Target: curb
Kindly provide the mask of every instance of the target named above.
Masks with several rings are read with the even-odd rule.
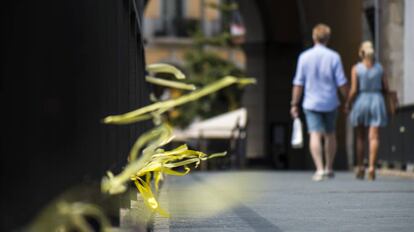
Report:
[[[413,179],[414,181],[414,172],[403,171],[399,170],[384,169],[380,169],[379,171],[378,169],[378,174],[384,176],[392,176],[405,178],[409,179]]]

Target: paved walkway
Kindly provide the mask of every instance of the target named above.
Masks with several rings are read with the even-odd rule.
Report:
[[[253,231],[359,231],[365,232],[374,231],[387,231],[410,232],[414,231],[414,180],[379,176],[375,182],[361,181],[356,181],[351,173],[337,173],[336,179],[315,183],[310,180],[311,172],[271,172],[197,172],[185,177],[168,177],[160,196],[161,205],[169,211],[172,215],[170,219],[156,217],[154,231],[194,232],[215,231],[223,232],[232,231],[242,232]]]

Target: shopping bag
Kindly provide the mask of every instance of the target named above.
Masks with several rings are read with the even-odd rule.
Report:
[[[303,139],[302,124],[301,120],[299,118],[295,118],[293,122],[292,132],[291,145],[294,148],[302,148],[303,146]]]

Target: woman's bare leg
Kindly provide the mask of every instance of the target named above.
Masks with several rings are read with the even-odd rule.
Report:
[[[363,161],[365,153],[365,145],[367,128],[366,128],[362,126],[358,126],[356,129],[356,143],[357,167],[360,171],[361,170],[364,168]]]
[[[369,171],[375,171],[377,158],[379,143],[379,127],[370,127],[369,130]]]

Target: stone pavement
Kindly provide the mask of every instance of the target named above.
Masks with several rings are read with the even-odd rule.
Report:
[[[173,232],[235,231],[239,232],[256,231],[339,231],[383,231],[414,232],[414,180],[408,179],[379,176],[375,182],[355,180],[352,173],[348,172],[337,173],[335,179],[321,182],[311,182],[311,172],[281,172],[271,171],[255,172],[247,171],[245,172],[196,172],[184,177],[169,177],[165,183],[160,196],[161,206],[168,210],[172,216],[168,219],[156,216],[154,224],[154,231]]]

